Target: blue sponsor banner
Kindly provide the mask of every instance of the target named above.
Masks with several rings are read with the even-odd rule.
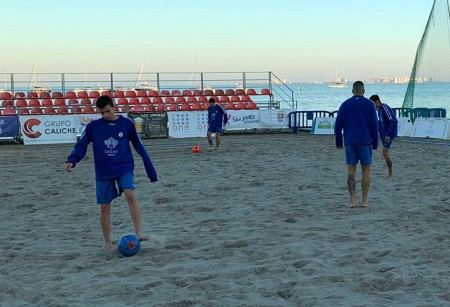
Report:
[[[20,134],[20,128],[19,117],[17,116],[0,116],[0,138],[11,138],[18,137]]]

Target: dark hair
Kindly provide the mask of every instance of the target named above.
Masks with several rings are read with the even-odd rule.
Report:
[[[373,102],[378,101],[382,102],[381,101],[379,96],[375,94],[375,95],[370,96],[370,98],[369,99],[373,101]]]
[[[215,99],[213,98],[211,98],[207,101],[209,101],[209,103],[215,103]]]
[[[112,107],[114,107],[114,105],[113,101],[111,97],[107,95],[103,95],[99,97],[96,102],[96,107],[100,109],[102,109],[109,105]]]
[[[353,90],[355,94],[364,94],[364,83],[361,81],[355,81],[353,84]]]

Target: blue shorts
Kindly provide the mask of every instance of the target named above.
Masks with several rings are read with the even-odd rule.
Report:
[[[133,190],[135,189],[134,184],[134,175],[131,173],[126,173],[121,176],[115,179],[99,181],[96,181],[96,192],[97,204],[110,204],[113,200],[121,195],[123,191],[128,189]]]
[[[208,132],[215,133],[221,133],[222,131],[222,125],[215,125],[217,126],[212,126],[208,127]]]
[[[361,144],[354,144],[350,145],[346,145],[345,147],[346,161],[347,164],[354,165],[358,164],[359,160],[361,164],[363,166],[368,166],[372,164],[372,154],[371,145]]]
[[[380,139],[384,147],[387,147],[385,148],[390,149],[392,143],[394,139],[394,138],[391,137],[389,142],[385,142],[385,139],[386,135],[381,133],[380,134]]]

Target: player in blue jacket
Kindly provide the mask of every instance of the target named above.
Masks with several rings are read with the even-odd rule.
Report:
[[[80,139],[67,159],[65,170],[69,172],[85,157],[89,144],[92,143],[94,158],[96,186],[96,198],[101,210],[100,221],[104,242],[101,250],[105,251],[111,248],[110,222],[111,204],[114,199],[124,193],[135,229],[135,235],[141,240],[147,240],[142,231],[140,207],[134,191],[134,161],[130,145],[130,141],[138,154],[142,157],[146,172],[151,182],[157,182],[157,174],[148,154],[138,135],[133,122],[129,119],[114,113],[114,105],[110,96],[100,96],[95,105],[100,111],[102,118],[90,122],[86,127]]]
[[[348,167],[348,173],[347,184],[350,196],[350,207],[355,208],[357,202],[355,193],[356,185],[355,175],[356,171],[356,166],[360,161],[362,172],[362,178],[361,182],[362,188],[362,198],[361,207],[367,207],[367,198],[370,186],[370,166],[372,162],[372,150],[377,149],[378,143],[378,134],[376,110],[372,101],[364,97],[365,88],[364,83],[360,81],[356,81],[353,85],[352,91],[353,96],[342,103],[338,112],[335,125],[335,138],[337,148],[342,148],[345,144],[346,163]]]
[[[227,124],[228,120],[227,114],[225,110],[221,106],[216,103],[214,98],[210,98],[209,101],[210,106],[208,108],[208,125],[207,138],[211,148],[213,147],[212,133],[215,133],[216,137],[216,149],[218,149],[220,145],[220,135],[224,126]]]
[[[373,95],[369,98],[375,103],[376,108],[378,111],[378,124],[380,139],[383,145],[383,156],[386,162],[388,169],[388,178],[393,178],[393,172],[392,161],[389,154],[389,150],[395,137],[397,137],[398,125],[398,121],[395,112],[386,104],[381,102],[379,95]]]

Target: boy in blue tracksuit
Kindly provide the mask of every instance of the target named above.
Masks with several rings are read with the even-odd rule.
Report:
[[[139,137],[132,121],[122,116],[115,115],[113,102],[110,96],[100,96],[95,105],[100,111],[102,118],[90,122],[86,127],[80,139],[67,159],[65,170],[70,173],[79,161],[84,158],[89,144],[92,143],[94,158],[97,202],[101,209],[100,222],[105,245],[100,249],[105,251],[111,248],[110,221],[111,204],[114,199],[124,193],[128,204],[130,213],[135,229],[136,236],[141,240],[147,239],[142,232],[140,208],[134,190],[134,161],[130,145],[130,141],[138,154],[142,157],[146,172],[151,182],[157,181],[157,174],[148,154]]]
[[[337,148],[341,148],[345,145],[346,162],[348,167],[348,173],[347,184],[350,196],[350,207],[356,207],[356,200],[355,189],[356,182],[355,177],[356,169],[356,165],[360,162],[363,175],[361,180],[362,190],[362,198],[361,207],[367,207],[367,197],[370,185],[370,166],[372,162],[372,150],[377,149],[378,143],[377,117],[375,107],[372,101],[364,97],[364,83],[360,81],[356,81],[353,85],[352,92],[353,96],[342,103],[339,109],[335,125],[335,138]]]
[[[383,156],[386,162],[388,169],[388,178],[393,178],[393,172],[392,161],[389,154],[389,150],[394,139],[397,135],[398,127],[398,121],[395,112],[386,104],[381,102],[379,95],[373,95],[369,98],[375,103],[376,108],[378,111],[378,124],[380,139],[383,145]]]
[[[209,101],[210,106],[208,108],[208,126],[207,137],[209,144],[212,149],[213,146],[212,133],[215,133],[216,137],[216,149],[218,149],[220,145],[220,133],[222,132],[223,126],[227,125],[228,119],[227,114],[225,110],[221,106],[216,103],[214,98],[210,98]]]

